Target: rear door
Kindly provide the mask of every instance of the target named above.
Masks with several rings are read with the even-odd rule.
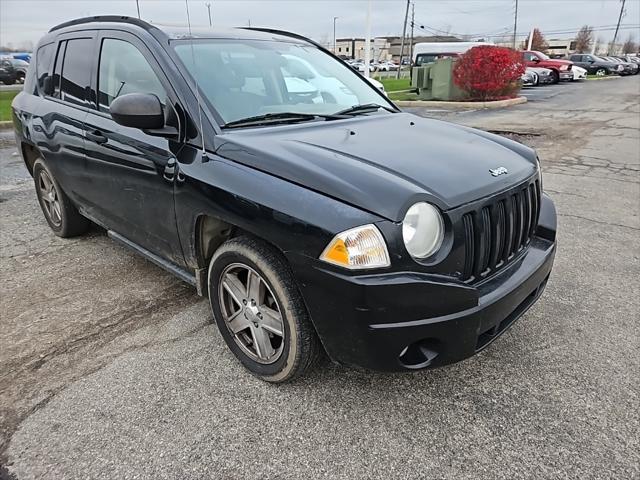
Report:
[[[91,79],[94,62],[92,56],[96,34],[90,30],[62,35],[58,38],[57,44],[47,48],[55,48],[55,57],[52,82],[54,90],[47,92],[40,89],[45,98],[38,110],[41,114],[39,125],[34,124],[35,133],[38,139],[37,144],[54,175],[67,195],[82,208],[84,201],[83,196],[82,179],[84,170],[85,146],[83,131],[83,124],[94,100],[91,96]]]
[[[181,146],[180,142],[157,136],[151,136],[141,130],[119,125],[111,118],[109,106],[116,97],[130,93],[153,93],[164,103],[169,123],[175,122],[174,126],[179,127],[174,107],[178,101],[166,76],[162,72],[148,48],[136,37],[126,32],[100,31],[94,55],[98,60],[94,84],[97,94],[97,106],[85,118],[86,164],[86,193],[92,216],[108,227],[150,251],[180,265],[185,264],[177,232],[174,204],[174,187],[177,153]]]

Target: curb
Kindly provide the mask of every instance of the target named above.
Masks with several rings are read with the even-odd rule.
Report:
[[[8,130],[13,129],[13,125],[12,121],[0,121],[0,130]]]
[[[400,107],[437,107],[471,109],[492,109],[501,108],[526,103],[528,98],[524,97],[516,97],[516,98],[504,100],[484,102],[471,102],[449,101],[432,101],[414,100],[394,101],[395,104]]]

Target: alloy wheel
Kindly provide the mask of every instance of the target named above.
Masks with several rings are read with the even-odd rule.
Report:
[[[278,360],[282,354],[285,342],[285,334],[283,317],[277,300],[266,281],[253,268],[241,263],[235,263],[226,267],[220,278],[219,287],[219,301],[224,322],[239,347],[253,360],[262,364],[271,364]]]
[[[45,213],[50,221],[57,226],[61,225],[62,221],[61,212],[61,206],[58,192],[54,183],[48,173],[44,169],[40,171],[38,180],[39,182],[40,196],[43,202]]]
[[[606,71],[603,69],[598,69],[595,74],[597,75],[595,76],[601,76],[601,77],[606,75]]]

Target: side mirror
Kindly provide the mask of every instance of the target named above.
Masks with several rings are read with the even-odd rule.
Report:
[[[54,87],[53,76],[49,75],[44,78],[42,83],[43,93],[48,96],[50,96],[54,94]]]
[[[539,63],[540,61],[541,60],[537,57],[534,57],[532,60],[534,61],[532,62]]]
[[[131,93],[115,98],[110,106],[110,113],[115,122],[124,126],[146,130],[163,129],[165,122],[163,107],[157,96],[153,94]]]

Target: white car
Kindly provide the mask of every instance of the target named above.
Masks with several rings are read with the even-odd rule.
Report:
[[[373,86],[379,90],[386,96],[387,96],[384,86],[381,82],[370,77],[365,77]]]
[[[398,69],[398,65],[392,62],[388,61],[386,62],[381,62],[378,66],[378,70],[381,71],[393,71]]]
[[[583,80],[587,78],[587,70],[581,67],[574,65],[572,67],[573,77],[573,81],[579,80]]]

